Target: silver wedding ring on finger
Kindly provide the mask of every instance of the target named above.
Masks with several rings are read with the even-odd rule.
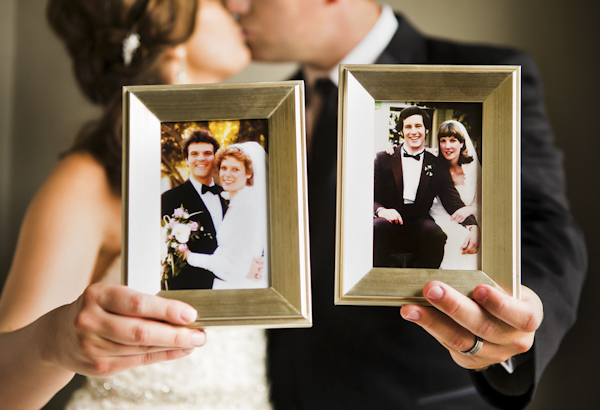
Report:
[[[483,341],[480,337],[476,336],[476,341],[474,345],[471,349],[464,351],[459,351],[459,353],[460,353],[467,356],[473,356],[477,354],[481,349],[483,346]]]

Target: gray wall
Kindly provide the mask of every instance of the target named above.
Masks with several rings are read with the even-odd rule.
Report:
[[[16,8],[16,0],[0,0],[0,39],[4,39],[0,43],[0,226],[7,227],[9,211],[9,199],[11,172],[11,150],[12,100],[14,80],[14,63],[16,26],[15,22]],[[8,229],[0,231],[0,278],[3,278],[2,273],[6,271],[4,262],[10,257],[10,251],[12,247],[12,242],[9,238]]]
[[[595,391],[594,368],[600,364],[595,342],[599,336],[594,295],[600,290],[600,280],[596,274],[599,261],[597,233],[600,229],[594,202],[598,188],[597,176],[593,173],[600,146],[594,130],[597,109],[594,104],[600,90],[597,74],[600,61],[598,53],[600,2],[581,0],[452,0],[397,0],[388,2],[397,10],[401,10],[422,31],[432,35],[463,40],[515,46],[529,51],[537,60],[546,87],[548,112],[557,137],[557,144],[564,150],[572,211],[585,231],[590,251],[590,273],[583,296],[578,323],[566,338],[559,353],[545,374],[531,409],[570,408],[590,408]],[[51,34],[44,21],[44,0],[0,0],[0,227],[0,284],[8,268],[18,226],[27,204],[56,161],[58,154],[67,147],[83,121],[94,116],[97,111],[86,103],[76,90],[64,50]],[[280,66],[256,64],[234,80],[239,81],[283,79],[294,67],[289,65]]]

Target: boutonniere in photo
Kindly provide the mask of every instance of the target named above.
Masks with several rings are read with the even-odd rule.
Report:
[[[424,171],[425,175],[431,177],[434,175],[434,165],[432,164],[430,164],[425,166]]]

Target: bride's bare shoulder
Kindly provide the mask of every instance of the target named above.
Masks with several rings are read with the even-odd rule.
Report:
[[[110,185],[108,177],[104,168],[91,154],[80,152],[69,154],[61,159],[56,165],[32,201],[31,208],[42,207],[45,211],[54,212],[67,208],[72,212],[77,212],[78,208],[83,212],[95,211],[106,212],[109,204],[115,203],[115,207],[120,204],[120,197]]]
[[[89,153],[81,151],[83,152],[73,152],[63,157],[56,165],[53,173],[64,174],[65,178],[69,175],[75,177],[98,178],[100,179],[105,178],[105,171],[103,166]]]
[[[47,180],[46,185],[50,185],[53,190],[66,191],[76,192],[78,196],[85,194],[96,196],[109,194],[111,189],[105,168],[91,154],[84,152],[77,152],[66,155],[58,162]]]

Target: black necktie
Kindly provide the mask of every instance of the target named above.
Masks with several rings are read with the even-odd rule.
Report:
[[[204,194],[207,192],[209,192],[215,195],[221,194],[220,193],[224,190],[219,185],[215,185],[209,186],[203,184],[202,187],[201,192],[202,190],[202,194]]]
[[[420,157],[422,153],[417,154],[413,155],[410,154],[406,152],[403,152],[403,156],[405,157],[409,157],[414,159],[418,161],[420,160]]]
[[[321,110],[316,116],[308,153],[308,186],[309,218],[311,250],[311,263],[313,272],[324,269],[332,271],[335,253],[336,190],[337,154],[337,87],[330,79],[321,79],[316,82],[314,92],[319,93],[322,100]]]

